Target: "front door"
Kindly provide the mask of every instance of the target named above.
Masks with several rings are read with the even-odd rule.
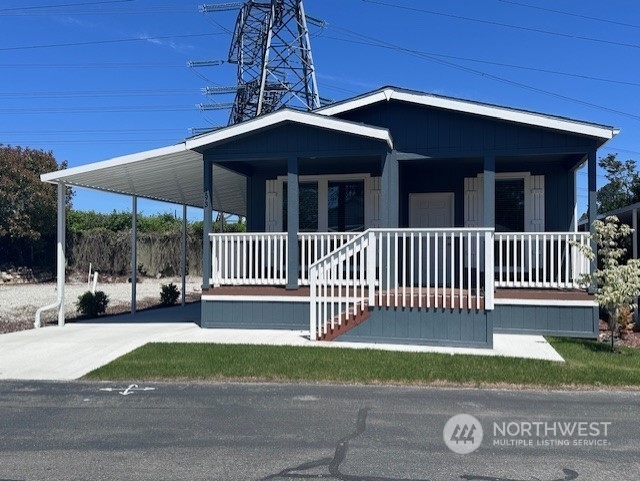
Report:
[[[454,193],[422,193],[409,195],[409,228],[450,228],[454,226]],[[422,279],[424,284],[437,285],[450,284],[451,278],[451,256],[454,255],[450,237],[443,238],[441,234],[437,239],[430,237],[429,244],[430,258],[426,259],[426,239],[421,247],[423,251]],[[429,266],[425,265],[425,261],[429,261]],[[443,282],[443,276],[446,276]]]

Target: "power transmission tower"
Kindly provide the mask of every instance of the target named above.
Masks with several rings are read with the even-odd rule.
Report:
[[[307,110],[321,107],[311,49],[307,21],[324,27],[324,23],[305,15],[303,0],[248,0],[241,4],[204,5],[200,7],[204,13],[225,10],[238,6],[239,10],[228,56],[228,62],[237,65],[237,85],[233,87],[208,87],[204,93],[211,94],[235,92],[235,99],[231,108],[229,126],[285,106]],[[225,108],[225,104],[202,104],[201,109]]]

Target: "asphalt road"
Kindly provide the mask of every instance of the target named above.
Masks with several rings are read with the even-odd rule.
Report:
[[[580,392],[547,392],[419,388],[264,384],[146,383],[127,391],[128,383],[90,383],[0,382],[0,480],[288,480],[321,479],[353,481],[476,480],[490,481],[640,480],[640,393]],[[451,445],[473,443],[478,449],[468,454],[452,453],[443,440],[443,427],[452,416],[463,413],[477,417],[484,435],[481,443],[476,429],[473,436],[450,436]],[[547,431],[536,436],[535,429]]]

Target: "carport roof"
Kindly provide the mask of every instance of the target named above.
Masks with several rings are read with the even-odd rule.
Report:
[[[192,138],[178,144],[48,173],[41,176],[42,181],[53,183],[63,182],[68,185],[199,207],[203,207],[203,151],[213,149],[218,144],[286,123],[293,123],[358,136],[370,138],[386,143],[389,149],[393,149],[393,141],[388,130],[329,117],[309,112],[304,112],[288,109],[283,109],[276,112]],[[212,203],[214,210],[246,216],[246,184],[244,176],[214,165],[214,181]]]

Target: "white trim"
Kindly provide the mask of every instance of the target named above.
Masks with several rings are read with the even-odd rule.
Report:
[[[226,301],[249,302],[285,302],[306,303],[310,302],[310,296],[271,296],[265,295],[261,296],[251,295],[212,295],[208,294],[200,296],[202,301]]]
[[[385,88],[384,90],[373,92],[364,96],[319,109],[315,111],[320,114],[330,116],[336,115],[376,103],[385,101],[396,100],[414,104],[450,110],[493,118],[513,122],[596,137],[609,140],[619,133],[619,129],[611,127],[594,124],[532,112],[494,105],[484,104],[467,100],[453,98],[424,93],[415,93],[397,90],[393,88]]]
[[[542,306],[565,307],[597,307],[598,305],[596,301],[578,300],[568,300],[546,299],[513,299],[495,298],[494,303],[496,305],[519,305]]]
[[[385,141],[391,150],[393,147],[393,142],[389,130],[384,128],[371,126],[329,117],[309,112],[305,112],[289,109],[284,109],[264,115],[191,139],[185,141],[186,149],[193,150],[215,143],[287,122],[291,122],[364,137],[372,138]]]

